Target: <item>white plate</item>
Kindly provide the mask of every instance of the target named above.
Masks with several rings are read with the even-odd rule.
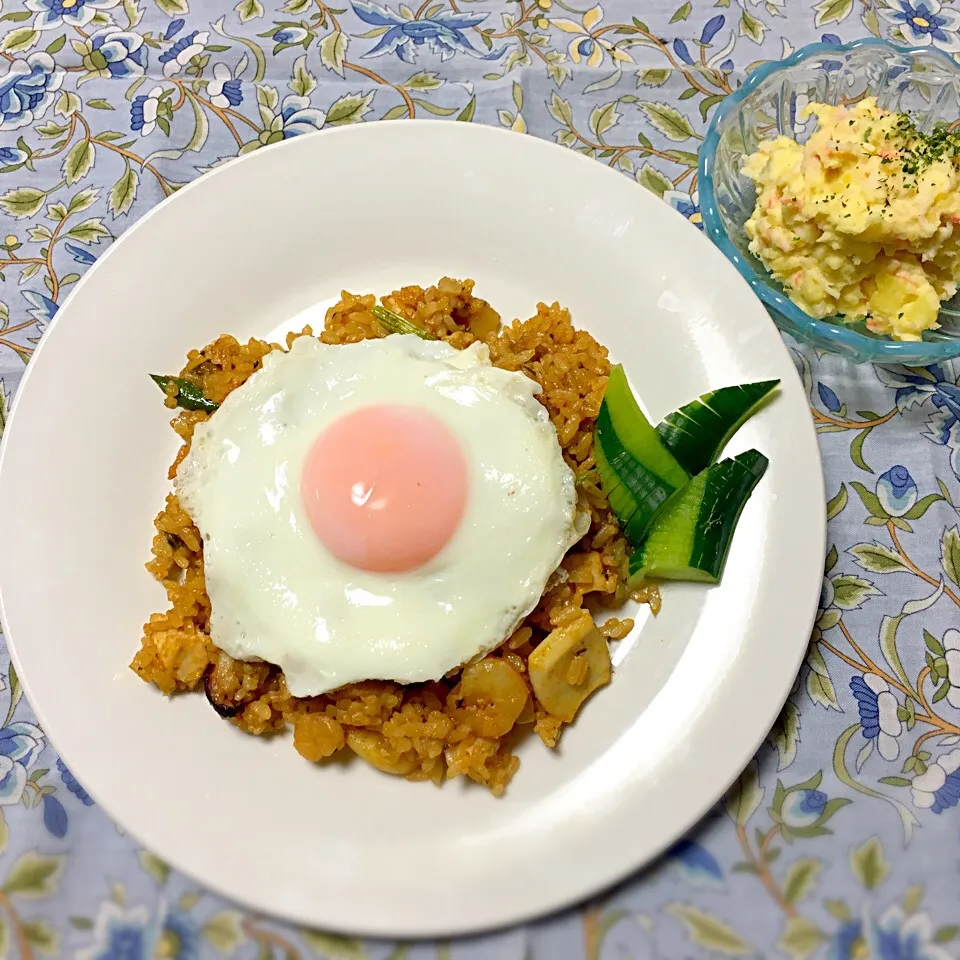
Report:
[[[819,593],[825,537],[824,496],[816,441],[803,390],[774,326],[743,280],[704,237],[650,193],[592,161],[542,141],[465,123],[376,123],[303,137],[224,166],[162,204],[131,229],[85,276],[51,325],[25,376],[6,435],[0,478],[0,581],[7,640],[38,719],[74,773],[111,816],[173,866],[244,904],[306,924],[370,935],[448,935],[512,922],[568,904],[626,875],[660,851],[704,814],[748,761],[777,715],[801,662]],[[617,652],[615,681],[590,702],[555,754],[530,740],[505,799],[453,782],[441,788],[390,778],[354,762],[318,770],[300,759],[286,739],[267,741],[243,735],[215,715],[201,695],[166,700],[127,669],[149,612],[164,608],[165,597],[144,570],[155,516],[168,489],[166,471],[177,444],[150,373],[177,371],[186,351],[228,331],[243,339],[318,318],[342,290],[386,292],[405,282],[433,283],[442,274],[474,277],[480,294],[507,316],[530,316],[538,299],[558,300],[624,364],[653,418],[720,385],[779,376],[783,394],[734,438],[737,451],[756,445],[771,464],[742,517],[721,587],[667,586],[661,616],[643,619]]]

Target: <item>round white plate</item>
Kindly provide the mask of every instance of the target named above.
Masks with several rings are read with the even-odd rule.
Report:
[[[112,817],[171,865],[242,903],[304,924],[370,935],[449,935],[514,922],[570,903],[625,876],[663,849],[705,813],[746,764],[774,720],[802,661],[820,588],[825,533],[824,496],[816,441],[803,390],[772,322],[736,271],[702,235],[653,195],[598,163],[533,138],[464,123],[371,123],[300,138],[221,167],[159,206],[122,237],[86,275],[53,321],[26,373],[5,438],[0,479],[0,579],[6,637],[38,719],[76,776]],[[412,784],[352,762],[318,769],[303,761],[285,738],[269,741],[243,735],[215,715],[201,695],[166,700],[127,669],[149,612],[165,608],[165,597],[143,568],[177,442],[150,372],[175,372],[187,351],[227,331],[242,339],[319,319],[342,290],[385,293],[406,282],[429,284],[444,274],[475,278],[480,293],[507,317],[531,315],[538,300],[558,300],[624,364],[650,416],[657,418],[712,387],[781,377],[782,395],[738,434],[730,450],[756,446],[770,458],[770,468],[742,515],[722,586],[667,585],[660,617],[643,619],[617,652],[614,682],[591,701],[553,754],[532,737],[522,748],[520,770],[502,800],[467,784]]]

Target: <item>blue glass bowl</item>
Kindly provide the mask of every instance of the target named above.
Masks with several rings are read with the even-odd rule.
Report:
[[[960,117],[960,66],[934,48],[906,48],[873,38],[842,45],[819,43],[804,47],[783,61],[772,62],[753,71],[741,87],[722,102],[713,115],[699,159],[699,197],[704,230],[750,284],[781,329],[798,339],[859,362],[896,363],[924,366],[960,355],[960,294],[941,306],[939,330],[926,332],[922,342],[898,342],[869,332],[863,324],[847,324],[815,319],[795,305],[749,249],[743,225],[753,211],[756,193],[753,183],[741,173],[742,159],[754,151],[761,140],[783,134],[803,142],[816,126],[814,117],[802,123],[796,117],[806,102],[848,103],[874,95],[882,108],[909,113],[921,130],[928,130],[938,123],[955,123]]]

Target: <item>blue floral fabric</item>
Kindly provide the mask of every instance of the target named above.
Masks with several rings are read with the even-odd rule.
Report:
[[[829,548],[818,617],[805,666],[763,749],[711,815],[655,865],[582,909],[486,937],[439,943],[364,942],[291,927],[238,909],[174,873],[112,825],[47,743],[0,648],[0,957],[74,956],[83,960],[238,957],[242,960],[694,960],[723,957],[853,960],[951,960],[960,950],[960,362],[922,369],[859,367],[790,343],[820,437],[829,498]],[[557,0],[426,0],[416,7],[388,0],[238,0],[5,0],[0,17],[0,424],[43,330],[81,275],[132,222],[182,185],[241,154],[338,124],[429,117],[495,125],[558,142],[622,172],[699,224],[696,154],[712,109],[756,66],[814,40],[836,43],[871,34],[960,53],[960,12],[942,0],[608,0],[592,6]]]

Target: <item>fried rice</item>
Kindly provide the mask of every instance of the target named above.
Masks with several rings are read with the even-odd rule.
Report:
[[[530,727],[547,747],[555,747],[566,723],[538,702],[529,680],[528,658],[544,639],[590,617],[589,610],[615,610],[631,596],[658,611],[660,599],[654,586],[630,593],[626,579],[627,546],[595,477],[593,430],[610,369],[606,349],[589,334],[574,327],[568,312],[557,304],[539,304],[533,318],[503,326],[491,305],[473,295],[474,281],[444,278],[434,287],[407,286],[382,299],[388,308],[455,347],[463,349],[479,338],[488,345],[493,364],[511,371],[520,371],[538,382],[566,461],[577,477],[578,507],[592,518],[588,534],[569,551],[536,608],[509,639],[484,659],[507,661],[531,693],[519,716],[512,705],[505,708],[506,723],[501,722],[496,688],[471,694],[478,681],[468,664],[436,682],[405,685],[377,680],[351,684],[317,697],[295,698],[288,693],[282,671],[270,663],[237,661],[218,649],[209,634],[210,601],[205,588],[202,539],[193,521],[172,493],[156,518],[149,572],[165,587],[170,609],[152,614],[131,667],[144,680],[154,684],[165,694],[204,689],[217,711],[245,733],[272,736],[292,727],[294,748],[308,761],[321,762],[346,748],[379,769],[411,780],[436,782],[463,775],[501,795],[520,763],[513,749]],[[244,344],[225,334],[203,349],[191,351],[180,375],[218,404],[260,368],[264,355],[283,346],[253,339]],[[371,312],[376,297],[346,293],[327,313],[320,341],[342,345],[388,334]],[[171,480],[189,449],[194,429],[209,413],[183,410],[171,422],[183,443],[168,473]],[[623,638],[633,626],[632,620],[598,614],[599,630],[609,641]],[[568,670],[570,683],[582,682],[586,668],[575,659]],[[167,407],[176,408],[177,387],[172,381],[167,388]],[[297,336],[315,335],[309,327],[287,338],[286,349]]]

